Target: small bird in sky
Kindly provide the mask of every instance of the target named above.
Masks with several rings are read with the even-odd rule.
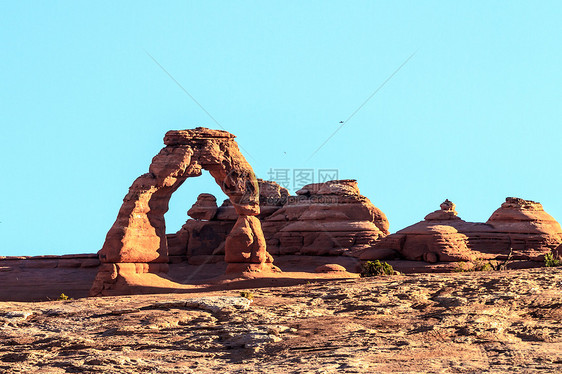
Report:
[[[341,121],[338,123],[342,124],[345,122]]]

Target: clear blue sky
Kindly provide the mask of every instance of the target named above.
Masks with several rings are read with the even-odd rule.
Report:
[[[100,248],[132,181],[147,170],[152,157],[162,148],[165,131],[200,126],[219,128],[144,52],[150,53],[225,129],[234,133],[258,176],[267,178],[269,169],[338,169],[340,178],[357,178],[362,193],[387,214],[393,232],[420,220],[446,198],[455,202],[462,219],[484,222],[508,195],[537,200],[558,220],[562,220],[561,131],[562,105],[562,1],[497,1],[213,1],[149,2],[3,2],[0,6],[0,175],[0,255],[29,255],[95,252]],[[186,212],[201,192],[216,193],[220,201],[224,197],[208,174],[187,181],[172,199],[167,217],[168,231],[173,233],[186,221]],[[413,52],[418,52],[310,161],[309,156],[365,101]]]

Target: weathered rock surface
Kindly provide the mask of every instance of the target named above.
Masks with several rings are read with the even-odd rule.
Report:
[[[292,285],[320,279],[326,280],[336,278],[356,278],[360,263],[357,258],[340,256],[335,257],[319,256],[281,256],[274,261],[284,272],[272,272],[272,264],[267,262],[263,265],[241,263],[227,276],[227,269],[233,265],[224,262],[224,255],[209,256],[205,255],[191,256],[189,260],[167,264],[157,263],[120,263],[116,264],[106,263],[101,264],[94,253],[74,258],[69,255],[61,256],[39,256],[28,258],[24,257],[0,259],[0,301],[37,301],[56,300],[62,293],[73,298],[88,297],[95,279],[100,273],[108,277],[117,276],[112,287],[103,291],[106,296],[129,294],[166,293],[170,292],[191,293],[200,290],[218,290],[247,288],[246,281],[259,278],[259,285]],[[346,273],[316,273],[315,269],[326,264],[339,264],[345,268]],[[59,260],[79,260],[84,264],[80,267],[70,267],[64,262],[57,266]],[[255,273],[262,265],[268,271],[264,274]]]
[[[513,248],[513,258],[537,261],[543,261],[544,255],[557,247],[562,241],[562,228],[558,222],[544,210],[540,203],[516,198],[508,197],[501,207],[495,211],[486,223],[492,227],[492,236],[487,230],[471,233],[470,240],[480,252],[494,255],[505,254],[507,248]],[[490,243],[492,237],[497,238],[494,244]]]
[[[385,215],[360,193],[355,180],[342,180],[308,185],[297,192],[297,196],[290,196],[286,189],[271,181],[258,180],[259,186],[260,215],[269,253],[277,255],[335,255],[350,254],[368,247],[380,238],[388,234],[389,225]],[[225,233],[228,228],[232,228],[237,217],[234,209],[229,200],[225,200],[212,220],[205,222],[190,219],[177,233],[168,235],[168,241],[171,249],[169,254],[190,256],[195,252],[208,255],[219,254],[224,250],[223,242],[226,238]],[[205,238],[212,238],[216,239],[212,243]]]
[[[377,208],[365,197],[361,195],[355,180],[337,180],[323,183],[309,184],[298,191],[296,197],[288,197],[286,204],[264,220],[263,229],[267,242],[269,252],[275,255],[299,254],[310,255],[340,255],[371,246],[379,239],[388,234],[389,223],[384,213]]]
[[[0,300],[29,301],[55,299],[59,297],[62,293],[74,295],[87,296],[94,280],[100,263],[96,254],[71,254],[73,255],[15,256],[0,256]]]
[[[346,268],[338,264],[326,264],[318,267],[315,270],[316,273],[338,273],[347,272]]]
[[[225,200],[219,208],[214,210],[215,214],[210,218],[204,218],[200,215],[194,216],[189,212],[200,212],[203,205],[212,207],[212,202],[217,200],[212,194],[201,194],[196,202],[188,212],[193,219],[189,219],[177,233],[167,235],[168,246],[170,255],[187,257],[188,262],[194,256],[211,256],[224,253],[224,247],[227,236],[233,228],[238,218],[238,214],[229,199]],[[275,212],[286,202],[289,191],[274,182],[258,179],[260,214],[256,217],[263,219]]]
[[[217,213],[218,207],[216,203],[216,199],[214,195],[206,193],[203,193],[198,196],[196,203],[192,207],[187,213],[191,217],[197,220],[205,220],[207,221],[213,219]]]
[[[258,179],[258,182],[260,190],[259,198],[261,211],[259,216],[260,220],[264,220],[282,207],[287,201],[289,197],[289,191],[274,181],[267,181],[262,179]]]
[[[165,271],[166,266],[157,266],[153,263],[168,263],[168,241],[166,237],[164,215],[168,209],[168,204],[172,193],[180,187],[187,178],[201,175],[203,169],[209,171],[229,199],[238,216],[239,225],[252,221],[250,227],[252,241],[237,240],[225,246],[227,261],[235,259],[245,261],[245,257],[239,254],[249,252],[258,254],[250,257],[254,262],[256,258],[267,259],[265,246],[259,220],[250,219],[260,213],[258,183],[251,167],[240,152],[232,134],[225,131],[198,128],[191,130],[168,131],[164,139],[165,147],[153,159],[148,173],[141,176],[134,182],[125,198],[116,221],[108,233],[104,244],[99,253],[100,260],[111,265],[105,266],[101,269],[92,288],[92,295],[103,294],[105,290],[117,287],[124,287],[128,282],[124,274],[135,276],[146,273]],[[202,196],[190,211],[193,216],[200,219],[212,219],[216,213],[216,201],[213,206],[213,196],[208,194]],[[254,244],[263,242],[263,246],[258,249]],[[262,265],[260,269],[265,270],[268,266]],[[261,234],[261,240],[256,239]]]
[[[250,372],[283,373],[556,373],[562,370],[562,267],[511,271],[378,277],[343,281],[315,282],[291,287],[247,288],[253,295],[253,302],[241,297],[238,291],[222,291],[206,293],[122,296],[33,303],[0,302],[0,372],[12,373],[118,372],[123,373],[238,373]]]
[[[254,263],[271,262],[271,256],[267,257],[265,249],[265,240],[261,231],[261,226],[258,219],[252,216],[246,216],[238,219],[231,233],[227,238],[225,244],[225,248],[243,248],[246,250],[237,252],[231,251],[227,251],[225,257],[225,262],[245,262]]]
[[[427,215],[423,221],[408,227],[388,236],[375,244],[371,250],[373,254],[391,250],[395,251],[402,259],[418,261],[422,260],[428,263],[463,261],[474,261],[478,259],[506,260],[508,256],[512,260],[520,261],[520,265],[533,266],[532,262],[543,263],[545,254],[551,252],[562,243],[562,228],[543,208],[541,204],[531,201],[508,197],[499,209],[495,211],[486,223],[477,223],[467,222],[458,217],[454,205],[448,200],[442,204],[441,209]],[[364,253],[360,258],[364,260],[373,259],[368,254]]]

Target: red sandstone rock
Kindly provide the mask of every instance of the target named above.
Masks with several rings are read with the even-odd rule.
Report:
[[[399,253],[393,249],[387,248],[383,248],[371,247],[373,248],[368,248],[361,252],[359,256],[359,260],[390,260],[399,258]]]
[[[440,206],[441,209],[431,213],[427,215],[424,219],[426,221],[443,221],[458,220],[462,220],[458,216],[455,208],[455,204],[450,201],[447,198]]]
[[[385,215],[366,198],[360,195],[356,180],[339,180],[307,185],[297,192],[297,197],[288,197],[285,205],[270,216],[266,218],[263,224],[263,229],[270,253],[279,255],[294,254],[317,255],[339,255],[374,244],[378,239],[388,234],[388,222]]]
[[[274,213],[286,203],[289,193],[287,189],[282,187],[275,182],[258,179],[260,214],[257,216],[262,220]],[[229,199],[226,199],[218,209],[215,219],[225,221],[230,220],[237,221],[238,215]]]
[[[487,223],[478,223],[466,222],[458,217],[451,202],[447,201],[441,205],[441,210],[426,215],[425,220],[388,236],[373,246],[378,251],[385,249],[393,250],[399,253],[403,259],[421,261],[432,263],[440,262],[473,261],[477,259],[506,259],[511,251],[511,258],[523,266],[521,261],[531,261],[542,262],[545,254],[556,248],[562,241],[562,228],[551,216],[544,211],[541,204],[517,198],[507,198],[500,208],[493,213]],[[362,260],[372,259],[364,254],[360,256]]]
[[[201,193],[198,197],[196,202],[187,213],[191,217],[197,220],[203,220],[207,221],[213,219],[217,212],[218,208],[216,203],[216,199],[214,195],[206,193]]]
[[[206,221],[188,220],[180,230],[175,234],[168,234],[168,243],[170,255],[181,255],[190,257],[200,255],[224,254],[224,245],[226,238],[233,228],[236,221]]]
[[[272,263],[273,259],[266,250],[266,245],[259,219],[253,216],[240,216],[225,242],[225,261],[228,263]]]
[[[259,188],[260,194],[259,193],[260,208],[261,212],[258,216],[259,220],[263,220],[281,208],[286,203],[289,196],[289,191],[274,181],[267,181],[262,179],[258,179]]]
[[[215,218],[216,220],[225,221],[236,221],[238,217],[238,213],[237,213],[229,199],[226,199],[218,209]],[[261,212],[261,208],[260,206],[260,210]]]
[[[346,268],[338,264],[326,264],[318,267],[315,270],[316,273],[330,273],[347,272]]]
[[[313,255],[336,255],[344,253],[351,253],[369,246],[379,238],[388,233],[388,222],[383,213],[366,198],[360,195],[356,181],[346,180],[307,185],[299,193],[296,197],[288,195],[288,191],[274,182],[258,179],[260,208],[261,213],[258,217],[264,221],[264,233],[270,252],[282,255],[290,254]],[[221,253],[220,243],[226,239],[228,228],[232,228],[238,216],[229,200],[225,200],[212,220],[205,222],[190,220],[175,234],[168,234],[170,254],[185,255]],[[214,238],[214,240],[201,240],[200,237]]]
[[[495,211],[486,223],[492,228],[492,236],[488,231],[468,233],[471,241],[480,252],[494,255],[505,254],[511,247],[513,250],[513,259],[529,260],[542,262],[545,254],[556,248],[562,241],[562,228],[558,222],[544,210],[540,203],[518,198],[508,197],[501,207]],[[492,244],[491,238],[495,239]]]
[[[510,197],[508,197],[501,207],[494,212],[487,222],[499,231],[510,233],[537,234],[544,234],[553,235],[556,241],[560,241],[562,234],[562,229],[559,223],[551,216],[545,212],[541,204],[536,202]]]
[[[224,254],[224,243],[228,234],[234,226],[239,216],[229,199],[228,199],[216,210],[216,214],[208,221],[188,220],[179,231],[174,234],[167,234],[169,253],[170,255],[191,257],[201,255]],[[275,212],[286,202],[288,194],[288,190],[271,181],[265,181],[258,178],[260,210],[258,218],[263,219]],[[213,195],[203,193],[206,206],[213,204],[208,201],[216,201]],[[200,212],[203,202],[198,201],[190,210]]]
[[[257,182],[251,168],[239,151],[232,134],[222,131],[200,128],[192,130],[171,131],[167,133],[164,141],[166,145],[153,160],[148,173],[140,177],[133,183],[120,211],[114,226],[110,229],[103,247],[99,254],[103,262],[167,262],[167,242],[165,236],[164,214],[168,209],[168,202],[173,192],[189,177],[201,175],[201,169],[208,170],[228,196],[239,213],[255,215],[259,213],[259,200]]]
[[[105,243],[99,253],[100,260],[105,263],[119,264],[130,263],[138,267],[148,263],[168,263],[168,240],[165,233],[164,215],[167,211],[171,195],[188,177],[199,176],[202,169],[209,171],[229,199],[238,215],[241,215],[239,229],[235,234],[229,250],[227,262],[232,261],[259,263],[272,260],[267,253],[260,223],[254,216],[260,214],[258,182],[251,167],[240,152],[232,134],[225,131],[198,128],[191,130],[169,131],[164,138],[165,147],[154,157],[147,173],[138,178],[130,188],[113,226],[108,232]],[[133,273],[126,265],[115,265],[110,272],[107,266],[103,267],[92,288],[92,295],[104,294],[106,290],[118,284],[126,283],[126,278]],[[213,210],[210,195],[202,196],[197,207],[190,212],[199,218],[213,218],[211,214]],[[241,232],[248,227],[251,231],[252,242],[244,247]],[[186,233],[176,236],[175,250],[181,253],[182,241]],[[125,281],[120,283],[113,281],[122,277]]]

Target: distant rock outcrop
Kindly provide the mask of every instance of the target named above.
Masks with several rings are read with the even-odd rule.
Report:
[[[198,197],[197,201],[187,213],[191,217],[198,220],[203,220],[208,221],[214,218],[217,213],[218,208],[216,203],[216,199],[214,195],[206,193],[201,193]]]
[[[392,250],[396,257],[407,260],[424,261],[428,263],[483,260],[504,260],[508,258],[518,261],[543,262],[545,254],[554,250],[562,243],[562,229],[559,223],[546,212],[540,203],[516,198],[508,197],[499,209],[495,211],[486,223],[477,223],[467,222],[458,217],[453,204],[447,200],[441,205],[441,209],[427,215],[424,220],[401,230],[384,238],[362,254],[361,259],[365,260],[378,259],[377,254],[385,253],[387,258],[392,258]]]
[[[341,255],[366,248],[372,245],[379,239],[388,234],[389,223],[384,213],[373,205],[368,198],[360,194],[356,180],[335,180],[322,183],[308,184],[297,192],[297,196],[288,198],[285,205],[263,221],[263,228],[270,253],[281,255],[293,254],[312,255]]]
[[[261,213],[258,217],[262,220],[262,227],[267,244],[268,252],[275,255],[340,255],[353,253],[371,246],[379,239],[388,234],[389,223],[384,213],[377,208],[365,197],[361,195],[355,180],[338,180],[306,185],[297,192],[297,196],[289,196],[288,190],[273,182],[258,179],[260,193],[259,197]],[[235,212],[229,200],[225,200],[212,220],[190,219],[177,233],[168,235],[171,256],[187,256],[188,261],[195,263],[202,261],[199,255],[220,255],[224,253],[224,243],[227,234],[234,224]],[[201,195],[189,212],[200,206]]]
[[[517,259],[526,259],[536,261],[543,261],[544,255],[557,247],[562,241],[562,228],[558,222],[544,210],[540,203],[513,197],[508,197],[501,207],[494,212],[486,223],[492,228],[492,234],[487,230],[471,233],[471,243],[480,252],[495,255],[505,254],[507,248],[513,248],[513,256]],[[490,239],[495,237],[495,241]]]

